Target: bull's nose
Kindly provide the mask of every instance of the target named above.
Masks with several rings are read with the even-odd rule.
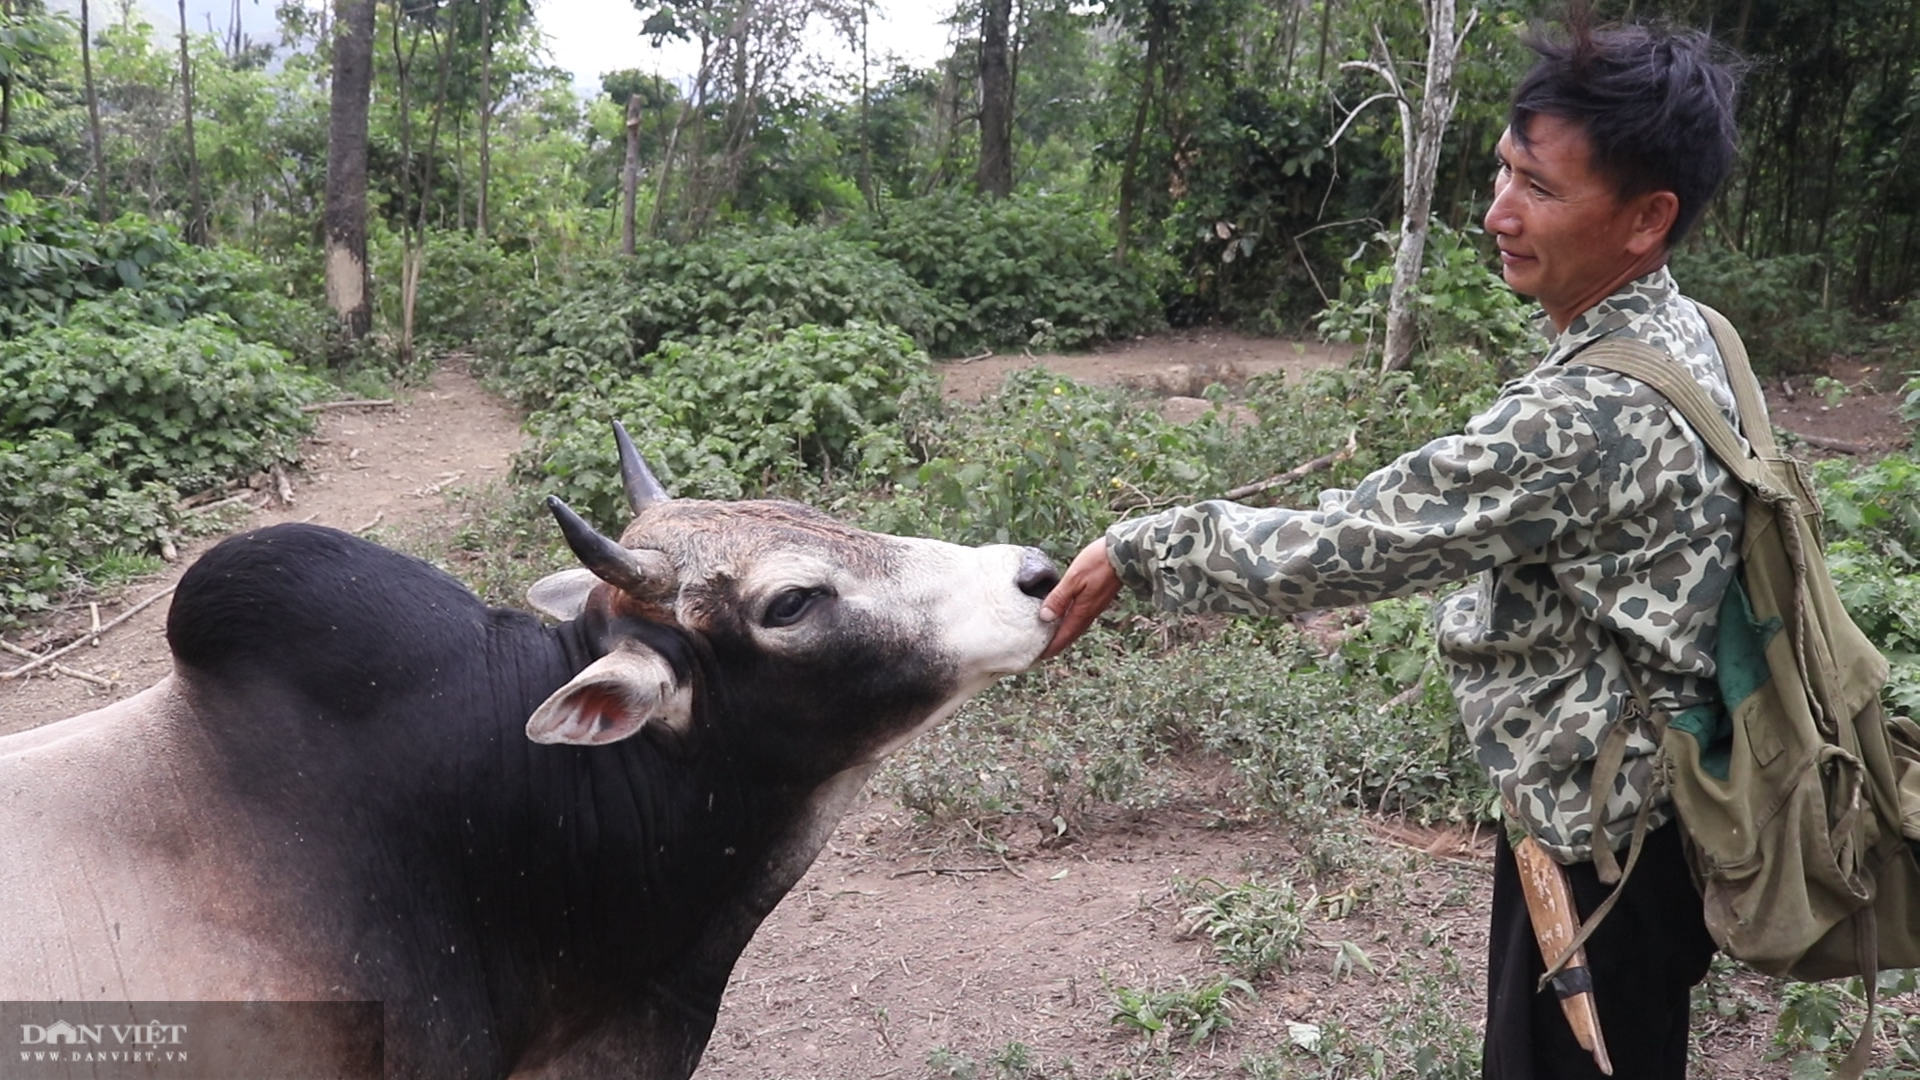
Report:
[[[1044,553],[1034,548],[1023,548],[1015,584],[1022,593],[1036,599],[1044,599],[1059,581],[1060,576],[1054,564]]]

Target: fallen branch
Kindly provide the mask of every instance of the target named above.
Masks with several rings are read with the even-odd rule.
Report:
[[[1378,713],[1384,715],[1395,709],[1410,705],[1419,699],[1425,690],[1425,677],[1433,662],[1429,661],[1412,683],[1378,708]]]
[[[425,498],[436,495],[452,484],[461,479],[464,475],[463,470],[439,474],[436,482],[415,490],[409,494],[415,497]]]
[[[390,399],[345,399],[326,402],[308,404],[301,407],[302,412],[311,413],[335,409],[363,407],[392,407],[396,400]]]
[[[384,511],[377,511],[372,519],[354,529],[353,532],[357,535],[362,535],[380,524],[384,517]]]
[[[976,355],[969,356],[955,359],[951,363],[961,364],[965,364],[990,358],[995,355],[992,349],[987,349]]]
[[[1240,486],[1224,493],[1221,497],[1227,500],[1237,500],[1276,487],[1330,467],[1337,462],[1350,458],[1357,449],[1357,429],[1351,429],[1344,448],[1315,458],[1283,473],[1255,483]]]
[[[55,663],[49,666],[55,673],[78,679],[103,687],[112,687],[112,681],[106,678],[69,667],[63,664]],[[0,639],[0,649],[25,658],[37,658],[38,654],[9,642]]]
[[[236,479],[221,485],[211,487],[183,498],[175,504],[175,509],[183,512],[198,509],[216,500],[223,502],[230,501],[231,493],[245,486],[245,481]]]
[[[1788,432],[1792,437],[1811,446],[1835,452],[1857,455],[1871,453],[1874,448],[1830,437],[1792,432]]]
[[[1367,830],[1391,844],[1432,857],[1471,866],[1483,866],[1490,860],[1492,853],[1481,848],[1479,828],[1477,824],[1468,836],[1462,837],[1454,830],[1445,830],[1424,834],[1416,830],[1398,825],[1390,821],[1363,815],[1363,821]]]
[[[0,673],[0,681],[14,680],[62,656],[83,646],[115,628],[157,601],[173,593],[177,586],[171,585],[159,592],[137,603],[107,623],[68,644],[49,653],[41,655],[32,661],[12,670]]]
[[[889,876],[890,880],[917,874],[938,875],[942,874],[959,876],[963,875],[996,872],[1004,870],[1011,872],[1011,867],[1003,866],[954,867],[921,867],[893,872]]]
[[[188,509],[184,512],[195,514],[206,514],[230,506],[240,504],[248,504],[251,508],[251,500],[254,494],[252,491],[245,491],[213,502],[205,503]]]
[[[292,506],[294,502],[294,492],[290,481],[280,463],[276,462],[271,466],[270,477],[274,492],[281,506],[288,507]]]

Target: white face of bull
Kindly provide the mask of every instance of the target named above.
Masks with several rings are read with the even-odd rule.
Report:
[[[1053,629],[1037,617],[1041,600],[1057,578],[1051,564],[1035,549],[1001,545],[970,548],[927,539],[884,536],[850,528],[807,508],[788,503],[669,501],[645,508],[620,541],[641,577],[616,588],[579,569],[545,578],[528,594],[538,608],[559,617],[575,617],[598,602],[616,616],[675,626],[733,666],[767,679],[883,705],[886,712],[845,766],[873,762],[937,722],[999,677],[1023,670],[1037,659]],[[536,742],[593,745],[629,737],[651,722],[683,730],[694,713],[693,687],[666,657],[639,640],[623,640],[535,711],[526,730]],[[861,697],[861,682],[887,685],[883,690]],[[911,708],[883,704],[911,699]]]

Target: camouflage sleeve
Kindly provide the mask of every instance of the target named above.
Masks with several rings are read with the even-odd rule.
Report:
[[[1358,604],[1458,581],[1542,547],[1565,532],[1622,509],[1605,501],[1633,485],[1608,485],[1600,474],[1618,452],[1597,434],[1589,402],[1577,399],[1549,380],[1525,379],[1511,385],[1494,405],[1468,423],[1465,432],[1429,443],[1371,474],[1353,491],[1324,491],[1315,510],[1256,509],[1222,501],[1205,502],[1115,524],[1107,533],[1109,557],[1124,584],[1171,610],[1267,615]]]

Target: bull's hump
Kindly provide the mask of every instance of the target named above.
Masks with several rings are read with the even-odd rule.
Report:
[[[336,530],[294,523],[236,535],[213,548],[183,575],[168,617],[167,634],[177,667],[190,682],[203,686],[270,678],[319,698],[344,695],[342,707],[356,707],[348,698],[390,695],[422,677],[447,678],[449,663],[479,659],[489,627],[516,616],[492,610],[452,577],[426,563]],[[537,622],[525,616],[526,629],[537,632]]]

